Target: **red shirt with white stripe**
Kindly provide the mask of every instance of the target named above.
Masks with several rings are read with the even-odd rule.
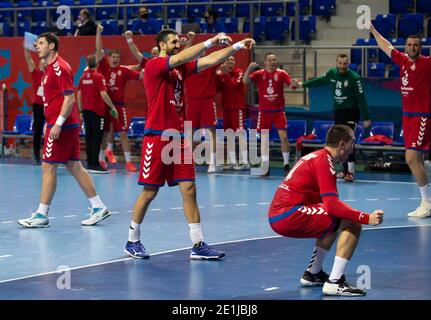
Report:
[[[258,89],[259,103],[259,111],[284,111],[285,106],[284,91],[284,85],[291,86],[291,78],[289,74],[285,71],[281,69],[277,69],[273,72],[270,72],[264,69],[253,72],[249,75],[250,79],[256,84]]]
[[[108,93],[113,103],[116,105],[124,106],[124,92],[126,84],[130,80],[139,80],[139,72],[135,71],[124,65],[119,66],[114,68],[111,68],[108,61],[106,56],[99,62],[98,71],[105,77],[106,83],[108,89]]]
[[[231,111],[244,109],[246,108],[245,97],[245,86],[243,82],[242,82],[244,71],[236,67],[234,70],[226,74],[221,72],[217,74],[217,88],[221,93],[221,103],[224,110],[229,110]]]
[[[94,112],[98,115],[102,117],[106,115],[107,108],[103,99],[100,94],[101,91],[105,91],[107,90],[104,76],[100,73],[93,69],[88,69],[84,71],[84,72],[79,81],[78,90],[81,90],[82,108],[84,110],[89,110]]]
[[[408,116],[431,116],[431,57],[419,56],[418,60],[412,61],[409,60],[408,55],[397,50],[393,49],[391,52],[391,56],[394,63],[400,66],[401,92],[402,98],[402,107],[403,115]]]
[[[369,216],[368,214],[352,208],[338,199],[338,192],[336,184],[336,173],[330,152],[324,148],[309,154],[300,159],[291,170],[277,190],[269,210],[269,217],[276,216],[286,211],[286,208],[302,205],[309,205],[323,203],[323,207],[328,214],[338,218],[350,220],[364,224],[368,224]]]
[[[43,99],[44,103],[46,120],[49,126],[54,125],[61,111],[65,95],[73,94],[74,91],[72,71],[70,65],[63,59],[59,56],[49,65],[48,65],[42,77],[43,92],[44,96]],[[70,114],[63,125],[63,128],[79,126],[79,114],[75,104]]]

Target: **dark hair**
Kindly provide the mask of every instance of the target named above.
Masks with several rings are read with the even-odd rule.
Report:
[[[38,36],[38,40],[40,38],[45,38],[48,43],[49,44],[54,43],[54,51],[57,52],[59,48],[59,40],[57,36],[53,33],[49,32],[46,32],[41,34]]]
[[[108,54],[108,56],[111,56],[113,54],[119,54],[120,56],[120,51],[117,49],[112,49]]]
[[[97,65],[97,59],[95,55],[93,54],[86,56],[86,58],[87,64],[89,68],[95,68]]]
[[[160,52],[161,49],[159,43],[162,42],[166,42],[166,40],[167,36],[171,34],[175,35],[179,35],[178,34],[175,30],[171,29],[167,28],[169,29],[164,29],[159,32],[156,37],[156,41],[157,47]]]
[[[421,47],[421,39],[418,35],[412,34],[413,35],[409,35],[406,39],[407,42],[407,39],[412,38],[410,39],[415,39],[419,40],[419,44]]]
[[[338,54],[336,60],[337,61],[339,60],[337,59],[347,58],[349,61],[348,55],[344,53],[340,53],[342,54]]]
[[[212,8],[209,8],[205,11],[208,12],[209,16],[212,16],[214,20],[217,20],[218,16],[218,14],[216,10]]]
[[[266,54],[265,52],[264,60],[268,59],[267,58],[267,56],[272,55],[276,55],[272,52],[267,52]]]
[[[338,147],[340,142],[342,141],[346,142],[350,142],[353,138],[353,130],[349,127],[345,125],[333,125],[328,131],[326,137],[326,145],[334,148]]]
[[[88,20],[91,16],[91,15],[90,11],[86,8],[82,9],[80,13],[82,12],[82,13],[86,15],[86,16]]]

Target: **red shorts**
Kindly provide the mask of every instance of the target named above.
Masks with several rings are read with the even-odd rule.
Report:
[[[272,229],[277,233],[286,237],[301,238],[322,238],[329,233],[337,231],[339,227],[341,220],[330,216],[324,209],[322,204],[318,204],[314,205],[311,205],[291,207],[287,207],[283,213],[272,215],[269,212],[269,221]]]
[[[118,113],[118,118],[116,119],[112,117],[110,113],[109,112],[105,118],[104,126],[104,130],[105,132],[109,132],[111,123],[112,123],[114,132],[123,132],[128,131],[126,108],[123,106],[115,106],[116,109]]]
[[[423,117],[415,116],[413,117],[403,116],[403,132],[405,147],[406,149],[415,150],[423,152],[427,152],[430,146],[431,130],[431,117]]]
[[[186,117],[186,121],[191,121],[193,129],[207,128],[211,128],[216,126],[217,122],[217,112],[216,105],[213,98],[190,98],[187,100]]]
[[[277,130],[287,129],[287,119],[284,111],[274,112],[263,112],[259,111],[258,115],[257,126],[257,130],[259,131],[262,129],[266,129],[271,130],[273,123]]]
[[[54,140],[49,138],[50,128],[47,128],[44,141],[44,145],[43,152],[42,161],[50,163],[57,163],[64,164],[70,161],[80,161],[80,140],[79,136],[80,128],[63,128],[58,139]]]
[[[224,110],[223,113],[223,122],[224,130],[229,129],[231,129],[235,131],[239,129],[244,129],[245,123],[245,110],[239,109],[241,110]]]
[[[170,141],[162,141],[161,136],[155,135],[145,135],[143,141],[142,145],[141,164],[138,184],[157,187],[163,186],[167,182],[169,186],[173,186],[182,181],[195,181],[195,168],[191,146],[188,140],[183,139],[177,143]]]

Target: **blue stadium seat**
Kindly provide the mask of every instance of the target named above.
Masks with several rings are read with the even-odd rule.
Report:
[[[139,7],[128,7],[126,8],[126,12],[127,18],[128,20],[137,18],[138,17],[138,13]],[[124,4],[139,4],[140,2],[140,0],[124,0]],[[120,9],[118,15],[118,19],[123,19],[124,17],[124,7],[120,6]]]
[[[74,6],[74,0],[59,0],[58,2],[59,6],[62,5],[70,6]],[[71,13],[73,18],[75,19],[79,14],[80,9],[71,9]],[[53,10],[51,16],[52,19],[55,20],[57,19],[58,15],[56,11],[57,10]]]
[[[431,38],[422,38],[421,41],[422,49],[421,54],[426,56],[430,56],[430,48],[424,48],[424,46],[431,46]]]
[[[316,139],[312,140],[303,140],[304,143],[312,143],[321,144],[326,142],[326,135],[329,129],[334,125],[334,121],[328,120],[317,120],[313,122],[313,127],[312,132],[315,136],[316,134]]]
[[[181,18],[185,16],[186,8],[186,6],[184,5],[171,5],[167,6],[167,15],[168,19],[173,18]],[[182,0],[165,0],[166,3],[179,3],[179,2],[183,3],[186,1]]]
[[[46,21],[38,21],[40,22],[36,22],[34,26],[31,27],[31,32],[34,34],[38,35],[42,33],[47,32],[47,25]]]
[[[117,19],[118,13],[118,8],[116,7],[104,7],[104,5],[113,5],[117,4],[117,0],[101,0],[100,7],[97,8],[96,13],[96,20],[98,20]]]
[[[312,37],[316,32],[316,16],[311,15],[309,16],[300,16],[300,29],[299,36],[300,40],[304,41],[304,42],[308,43],[310,42]],[[291,31],[291,40],[295,40],[295,21],[293,21]]]
[[[7,131],[3,131],[2,134],[4,137],[18,135],[22,135],[27,134],[32,131],[31,130],[33,118],[31,115],[21,114],[23,115],[17,115],[15,119],[15,124],[14,122],[13,130]]]
[[[187,18],[170,18],[172,19],[168,19],[168,24],[169,28],[174,29],[175,31],[176,27],[176,23],[179,19],[180,20],[182,24],[188,23],[189,19]],[[203,22],[200,24],[205,23],[205,19],[202,18]]]
[[[19,22],[29,20],[31,19],[32,11],[33,10],[18,10],[17,14],[17,18]],[[32,8],[33,6],[32,2],[30,1],[23,1],[16,3],[16,7],[19,8]]]
[[[380,21],[386,21],[390,24],[392,32],[395,32],[396,26],[396,15],[394,14],[378,14],[375,20]]]
[[[142,34],[156,34],[161,30],[163,23],[163,19],[159,18],[149,18],[147,22],[141,24],[139,19],[131,20],[128,21],[128,30],[134,29],[133,25],[138,24],[139,28],[138,28],[141,33],[142,31]],[[139,30],[134,30],[134,32],[135,32]],[[172,28],[175,29],[175,26]]]
[[[130,122],[128,130],[128,137],[132,139],[140,138],[143,137],[146,119],[145,117],[131,117]]]
[[[312,15],[328,17],[333,15],[335,11],[336,1],[334,0],[312,0]]]
[[[385,73],[385,64],[381,63],[369,63],[368,66],[368,77],[384,77]]]
[[[300,15],[309,15],[310,13],[310,0],[300,0]],[[295,3],[294,3],[291,2],[286,4],[286,15],[291,16],[295,16]]]
[[[431,12],[431,1],[427,0],[416,0],[416,12],[421,13],[427,14],[426,13],[430,14]]]
[[[395,136],[391,145],[394,146],[404,146],[404,141],[403,132],[402,128],[399,133],[400,134],[395,135]]]
[[[263,38],[265,34],[267,19],[266,17],[256,17],[253,24],[254,30],[253,38],[258,41],[263,39]],[[250,28],[249,19],[246,18],[244,25],[243,32],[246,33],[250,32]]]
[[[207,2],[207,0],[188,0],[187,3],[187,16],[190,18],[201,18],[204,14],[206,10],[206,5],[204,4],[199,4],[199,2]]]
[[[234,5],[231,0],[218,0],[219,2],[223,1],[224,2],[228,2],[230,3],[222,4],[214,4],[210,6],[218,13],[218,17],[229,17],[233,15],[234,9]]]
[[[383,135],[391,139],[393,139],[394,135],[394,123],[392,122],[372,122],[370,132],[370,136],[379,135]],[[382,142],[375,141],[369,142],[363,141],[359,144],[364,145],[384,145],[384,143]]]
[[[283,3],[281,2],[279,3],[262,3],[260,8],[261,10],[261,15],[264,16],[283,16],[285,15]]]
[[[225,18],[220,18],[220,19],[224,24],[226,28],[226,32],[229,33],[238,33],[238,18],[236,17],[229,17]]]
[[[403,14],[409,12],[409,10],[413,9],[414,7],[414,1],[412,0],[390,0],[389,3],[389,12],[392,14]]]
[[[392,78],[399,78],[400,74],[400,67],[397,65],[391,65],[391,70],[389,72],[388,76]]]
[[[95,9],[90,7],[91,6],[94,6],[96,4],[96,0],[78,0],[76,4],[78,5],[82,5],[89,6],[87,9],[88,9],[90,13],[94,18],[95,14]],[[78,9],[78,15],[80,10],[82,9]]]
[[[30,22],[26,21],[24,22],[18,22],[18,36],[24,36],[25,31],[29,32],[31,31],[30,28],[31,27]]]
[[[273,125],[269,133],[269,141],[276,142],[281,142],[280,138],[279,137],[278,130],[273,126],[275,125]]]
[[[245,1],[250,1],[248,0],[238,0],[235,8],[237,18],[238,17],[249,17],[250,15],[250,4],[248,3],[241,4],[243,3],[238,3],[238,2]],[[258,10],[258,4],[253,4],[252,6],[253,10],[253,13],[255,16]]]
[[[384,53],[384,51],[380,50],[378,52],[378,62],[386,64],[391,64],[393,63],[391,58]],[[394,39],[388,39],[394,47],[403,46],[404,46],[404,44],[405,40],[400,38]],[[405,49],[403,48],[397,48],[397,50],[402,51]]]
[[[146,3],[161,3],[157,6],[147,6],[148,11],[151,18],[158,18],[162,16],[162,13],[163,7],[161,4],[163,1],[164,0],[147,0],[142,2]],[[144,3],[143,5],[145,5]]]
[[[46,18],[47,10],[33,10],[32,13],[32,20],[38,22],[42,21],[46,21]],[[52,0],[46,1],[48,0],[38,0],[40,1],[34,2],[33,6],[39,8],[53,6],[53,2]]]
[[[306,135],[307,129],[306,120],[288,120],[288,121],[287,127],[288,139],[290,143],[295,143],[298,138],[304,135]]]
[[[4,2],[4,0],[1,2],[0,3],[0,22],[9,22],[13,20],[13,11],[2,11],[1,8],[12,8],[12,3],[10,2]]]
[[[362,64],[362,49],[351,49],[351,63],[354,63],[359,65]],[[359,46],[374,46],[378,44],[374,38],[371,39],[367,39],[359,38],[354,45]],[[370,49],[366,49],[366,53],[365,53],[368,57],[368,61],[373,60],[375,60],[377,56],[377,49],[371,48]]]
[[[388,38],[392,37],[395,31],[395,29],[393,29],[390,22],[386,20],[372,20],[373,25],[375,28],[383,37]],[[374,36],[371,32],[369,36],[374,37]]]
[[[118,21],[116,20],[103,20],[101,23],[104,28],[103,34],[106,35],[114,35],[118,34]]]
[[[355,63],[350,63],[348,67],[349,69],[355,72],[358,72],[358,65]]]
[[[398,37],[403,38],[407,38],[409,35],[421,33],[423,32],[424,18],[423,14],[417,13],[411,13],[407,14],[404,14],[398,23]]]
[[[361,143],[364,137],[364,128],[363,123],[358,123],[358,124],[355,131],[355,143]]]
[[[274,40],[283,41],[285,34],[289,32],[290,19],[289,16],[279,16],[277,17],[270,17],[269,20],[266,25],[266,40]]]
[[[9,23],[0,22],[0,36],[13,36],[13,29],[11,28],[10,27]]]

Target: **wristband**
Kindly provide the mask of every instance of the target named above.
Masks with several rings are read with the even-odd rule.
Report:
[[[245,45],[243,43],[239,42],[238,42],[234,44],[233,44],[232,48],[236,51],[240,51],[238,50],[245,48]]]
[[[133,43],[133,39],[132,38],[128,38],[126,39],[127,43]]]
[[[67,119],[62,116],[60,114],[57,119],[55,124],[61,127],[66,120]]]
[[[212,39],[209,39],[205,41],[204,44],[205,48],[208,49],[212,47],[213,45],[212,41],[210,40]]]

